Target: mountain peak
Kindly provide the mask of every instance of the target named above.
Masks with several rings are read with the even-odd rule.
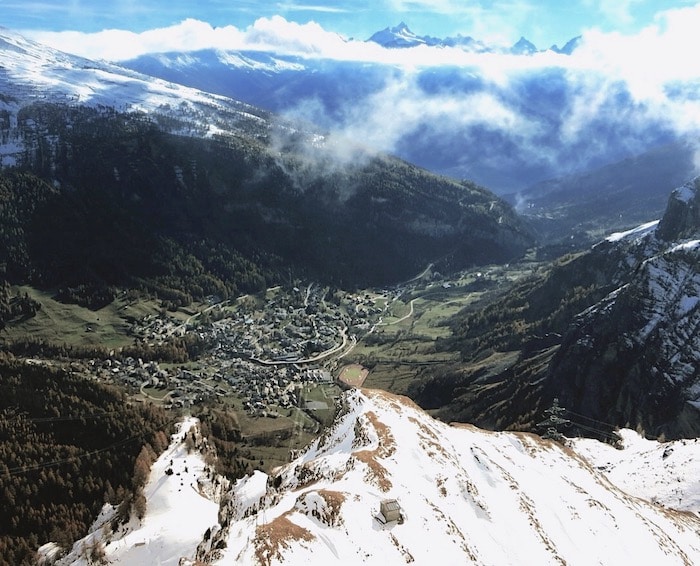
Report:
[[[560,54],[571,55],[574,50],[578,48],[582,41],[582,36],[579,35],[571,39],[560,49],[556,44],[551,46],[550,50]]]
[[[442,47],[456,47],[471,52],[481,53],[486,52],[504,52],[519,55],[531,55],[540,51],[533,43],[523,36],[512,46],[504,49],[486,45],[482,41],[460,34],[443,38],[428,36],[420,36],[414,33],[405,22],[401,21],[397,26],[385,28],[373,34],[367,41],[376,43],[387,48],[406,48],[424,45]],[[562,49],[555,45],[549,49],[555,52],[570,55],[580,43],[581,36],[569,40]]]
[[[530,55],[537,52],[537,47],[523,36],[521,36],[519,40],[510,48],[510,52],[515,54],[524,55]]]
[[[412,32],[406,23],[402,21],[396,26],[392,27],[388,27],[372,35],[367,41],[373,42],[388,48],[399,48],[414,47],[420,45],[433,45],[438,41],[427,36],[423,37],[419,36]]]
[[[696,233],[700,228],[700,176],[677,188],[671,193],[666,210],[658,226],[657,235],[662,239],[668,241],[677,240],[691,233]]]

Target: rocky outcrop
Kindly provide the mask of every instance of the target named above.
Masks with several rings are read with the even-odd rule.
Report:
[[[647,261],[640,267],[633,280],[578,317],[564,338],[562,344],[549,369],[549,388],[553,395],[557,395],[564,406],[591,419],[602,422],[642,429],[651,437],[663,434],[667,437],[696,436],[700,433],[700,325],[700,274],[697,268],[700,261],[700,247],[693,243],[676,247]]]
[[[657,229],[657,237],[666,241],[671,241],[680,239],[698,231],[700,227],[700,177],[699,176],[673,191],[669,200],[666,211]]]
[[[539,278],[511,288],[508,295],[479,311],[466,313],[454,328],[464,361],[450,372],[424,380],[410,392],[416,400],[446,420],[464,420],[487,428],[543,431],[538,425],[545,420],[545,414],[556,398],[567,411],[560,433],[591,435],[612,440],[616,426],[643,429],[648,436],[693,437],[700,435],[700,199],[700,180],[693,180],[672,192],[664,218],[624,232],[613,234],[582,255],[559,262]]]

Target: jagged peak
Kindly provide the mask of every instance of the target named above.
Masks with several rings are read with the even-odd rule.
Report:
[[[683,185],[673,190],[671,194],[671,198],[686,203],[690,203],[691,200],[697,199],[700,188],[700,176],[687,182]]]
[[[518,54],[532,54],[537,52],[537,47],[531,42],[522,35],[519,40],[511,47],[511,52]]]
[[[561,54],[570,55],[579,47],[582,42],[582,36],[580,35],[571,39],[560,49],[556,44],[551,46],[550,50]]]

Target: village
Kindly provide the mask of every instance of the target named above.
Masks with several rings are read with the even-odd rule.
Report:
[[[135,322],[130,331],[134,337],[151,345],[163,344],[169,339],[195,332],[200,340],[208,345],[207,352],[196,361],[185,364],[161,364],[130,358],[121,361],[113,359],[91,361],[90,373],[98,379],[119,384],[138,399],[158,402],[167,408],[184,408],[232,397],[237,398],[250,416],[277,417],[280,410],[303,406],[302,391],[305,386],[331,384],[339,360],[351,350],[360,335],[366,333],[380,321],[391,299],[389,292],[353,294],[345,292],[332,292],[313,283],[303,287],[269,289],[264,298],[247,296],[229,302],[210,296],[207,306],[183,320],[171,314],[149,315]]]
[[[344,364],[354,361],[351,354],[357,344],[379,329],[380,336],[388,327],[412,318],[417,297],[441,296],[493,285],[498,270],[466,272],[452,279],[445,279],[429,267],[418,276],[392,288],[351,292],[329,288],[313,283],[268,288],[264,295],[248,295],[228,300],[211,295],[204,304],[175,312],[163,311],[133,320],[129,332],[135,341],[152,346],[162,345],[175,338],[193,336],[206,347],[197,360],[182,364],[160,364],[132,358],[93,360],[87,371],[98,379],[125,387],[135,400],[156,402],[167,408],[181,409],[203,404],[232,403],[252,417],[277,417],[293,408],[304,409],[333,401],[307,398],[309,391],[321,386],[331,386]]]

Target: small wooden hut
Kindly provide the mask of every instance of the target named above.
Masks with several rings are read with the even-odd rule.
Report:
[[[401,508],[397,500],[393,499],[386,499],[381,501],[380,506],[380,513],[384,519],[386,523],[394,521],[401,521]]]

